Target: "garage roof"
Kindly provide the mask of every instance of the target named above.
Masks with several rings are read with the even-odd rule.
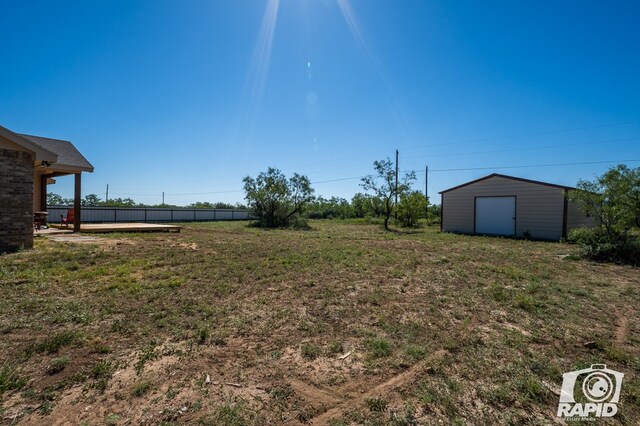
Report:
[[[541,185],[559,188],[562,189],[572,190],[577,188],[561,185],[555,184],[539,181],[522,178],[501,174],[495,173],[486,176],[445,190],[438,192],[441,194],[455,190],[463,187],[483,181],[493,177],[498,177],[524,182]]]

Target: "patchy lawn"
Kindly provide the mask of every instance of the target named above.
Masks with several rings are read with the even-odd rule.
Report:
[[[37,238],[35,250],[0,256],[0,417],[5,423],[142,424],[364,424],[543,424],[555,422],[562,373],[601,362],[625,374],[616,423],[640,424],[640,270],[574,259],[575,247],[559,244],[449,235],[428,228],[412,234],[386,233],[374,224],[315,221],[310,231],[265,231],[246,227],[246,223],[187,224],[180,234],[123,234],[97,237],[95,242],[69,243]]]

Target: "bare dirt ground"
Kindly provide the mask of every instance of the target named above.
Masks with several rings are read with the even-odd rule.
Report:
[[[448,235],[427,228],[415,233],[389,233],[372,224],[317,220],[310,231],[257,230],[240,223],[187,224],[180,234],[118,234],[62,240],[39,238],[34,250],[0,256],[0,421],[4,424],[142,424],[317,425],[380,424],[563,424],[556,416],[562,373],[600,362],[625,373],[622,399],[613,424],[640,424],[640,329],[639,325],[640,275],[638,269],[577,259],[574,247],[562,244]]]

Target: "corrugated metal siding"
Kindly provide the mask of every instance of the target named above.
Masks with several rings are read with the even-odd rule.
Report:
[[[482,181],[459,188],[442,194],[444,206],[443,227],[444,231],[474,234],[474,199],[478,196],[516,196],[516,236],[521,238],[527,230],[532,238],[541,239],[558,240],[562,238],[564,203],[564,189],[532,183],[519,181],[496,176]]]
[[[135,207],[131,208],[123,207],[82,207],[82,214],[81,218],[83,223],[111,223],[134,222],[181,222],[204,221],[237,220],[246,220],[251,219],[249,210],[243,209],[200,209],[178,208],[153,208]],[[66,216],[69,207],[63,206],[48,206],[48,222],[57,223],[61,221],[61,216]]]
[[[580,205],[577,203],[572,201],[568,201],[567,224],[567,231],[571,231],[569,230],[580,227],[594,227],[599,225],[599,222],[594,216],[588,217],[580,209]]]

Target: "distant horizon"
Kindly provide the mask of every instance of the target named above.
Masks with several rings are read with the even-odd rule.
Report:
[[[439,191],[495,172],[569,186],[594,177],[623,161],[632,167],[640,166],[640,55],[636,54],[640,39],[640,5],[633,3],[538,2],[532,5],[500,1],[443,3],[426,1],[338,0],[172,1],[38,2],[6,4],[0,42],[7,65],[0,70],[0,124],[15,132],[68,140],[95,166],[95,172],[83,174],[83,196],[94,193],[104,200],[107,184],[112,198],[131,198],[144,204],[160,204],[163,191],[166,204],[187,205],[196,202],[245,203],[241,180],[274,166],[290,176],[294,171],[309,177],[318,196],[350,198],[361,189],[359,178],[372,172],[373,161],[393,157],[396,149],[400,150],[400,169],[417,171],[416,190],[425,191],[425,169],[428,165],[430,202],[439,204]],[[69,199],[73,194],[73,178],[61,177],[48,190]]]

